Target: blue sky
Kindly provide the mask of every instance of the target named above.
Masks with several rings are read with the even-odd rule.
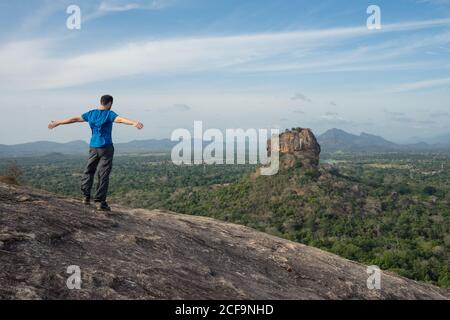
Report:
[[[121,115],[142,120],[146,125],[146,130],[139,132],[126,128],[116,128],[115,141],[119,142],[135,139],[168,138],[175,128],[191,128],[194,120],[203,120],[206,128],[266,128],[311,127],[317,134],[335,126],[355,133],[366,132],[378,134],[395,141],[408,141],[412,137],[428,137],[450,132],[450,0],[314,1],[286,0],[213,0],[87,0],[81,1],[27,0],[0,2],[0,109],[5,120],[0,129],[0,143],[9,144],[39,140],[66,141],[89,138],[86,124],[60,128],[51,132],[45,128],[49,120],[80,114],[96,106],[100,95],[108,93],[116,97],[115,110]],[[82,22],[80,31],[66,29],[67,7],[72,3],[81,8]],[[368,30],[366,8],[374,3],[381,8],[382,30]]]

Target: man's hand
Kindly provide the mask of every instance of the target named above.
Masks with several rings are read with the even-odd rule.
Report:
[[[145,126],[141,123],[142,122],[136,121],[134,125],[134,127],[135,127],[140,130]]]
[[[52,121],[48,124],[48,128],[51,130],[57,127],[58,125],[59,127],[59,125],[58,121]]]

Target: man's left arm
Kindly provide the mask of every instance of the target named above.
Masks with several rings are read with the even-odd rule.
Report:
[[[128,119],[123,117],[117,116],[116,118],[115,116],[114,122],[120,124],[131,125],[135,127],[140,130],[141,129],[145,126],[139,121],[133,120]]]
[[[82,116],[77,116],[75,117],[74,117],[62,120],[51,121],[48,126],[49,129],[53,129],[61,125],[73,124],[74,123],[85,122],[85,121]]]

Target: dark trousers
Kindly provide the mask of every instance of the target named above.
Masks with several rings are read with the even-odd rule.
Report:
[[[96,171],[97,171],[98,182],[94,199],[97,202],[101,202],[106,201],[109,183],[109,177],[112,169],[114,152],[114,148],[112,145],[104,148],[90,148],[89,153],[89,159],[81,180],[81,190],[86,197],[90,197]]]

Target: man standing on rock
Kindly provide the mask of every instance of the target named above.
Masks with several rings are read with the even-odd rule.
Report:
[[[111,211],[111,209],[106,201],[109,182],[109,177],[112,169],[114,150],[112,139],[112,131],[113,123],[131,125],[139,129],[143,129],[143,125],[140,121],[135,121],[120,117],[111,109],[113,102],[113,97],[109,95],[103,95],[101,99],[99,107],[83,114],[84,115],[57,121],[51,121],[47,128],[53,129],[60,125],[64,125],[82,122],[88,122],[92,132],[90,143],[89,157],[87,165],[81,180],[81,189],[84,195],[84,205],[90,205],[91,195],[91,191],[95,174],[97,170],[98,183],[94,200],[98,204],[97,209],[101,211]]]

